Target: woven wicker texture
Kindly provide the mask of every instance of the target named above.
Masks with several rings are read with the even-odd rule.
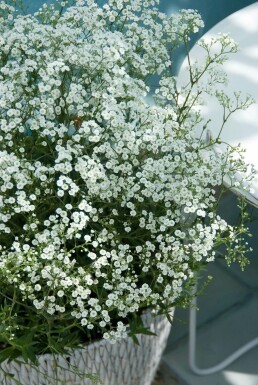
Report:
[[[16,379],[23,385],[92,385],[95,383],[88,378],[82,378],[81,373],[98,374],[104,385],[150,385],[154,378],[159,363],[167,341],[171,326],[167,319],[160,316],[154,318],[150,313],[146,313],[143,318],[144,324],[149,327],[157,336],[138,335],[140,346],[136,345],[131,338],[126,339],[116,344],[111,344],[105,340],[101,340],[88,346],[83,349],[74,350],[68,358],[47,354],[39,357],[39,365],[37,369],[26,364],[13,362],[10,363],[4,362],[1,366],[6,372],[14,374]],[[17,382],[10,378],[4,379],[3,373],[0,373],[0,384],[13,385],[17,385]]]

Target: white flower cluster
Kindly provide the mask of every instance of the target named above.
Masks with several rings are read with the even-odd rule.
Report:
[[[171,66],[169,46],[176,45],[203,25],[200,16],[190,9],[170,18],[158,12],[153,0],[109,0],[101,9],[94,0],[78,0],[74,6],[59,14],[54,13],[50,21],[41,20],[42,13],[47,18],[46,8],[32,16],[19,16],[1,1],[1,15],[5,12],[4,22],[1,21],[0,58],[0,187],[1,286],[16,286],[23,300],[48,315],[69,314],[87,329],[100,328],[105,338],[113,340],[126,335],[126,317],[149,305],[157,309],[163,304],[170,306],[184,295],[184,286],[203,261],[214,260],[214,246],[224,231],[229,231],[234,236],[232,228],[213,212],[216,205],[215,186],[221,185],[224,174],[233,170],[226,153],[215,155],[212,150],[203,149],[203,143],[195,138],[191,123],[194,118],[189,111],[180,121],[175,98],[175,83],[173,77],[162,78],[159,91],[160,102],[155,106],[148,105],[144,98],[147,94],[146,78],[154,74],[161,74]]]

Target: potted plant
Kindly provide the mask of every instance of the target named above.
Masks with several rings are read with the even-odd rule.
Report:
[[[195,136],[195,126],[202,121],[196,108],[201,98],[219,80],[214,69],[237,47],[227,36],[220,36],[214,43],[220,51],[213,55],[209,47],[204,45],[207,55],[203,67],[189,65],[190,82],[179,90],[172,72],[174,50],[180,45],[187,47],[191,34],[196,33],[203,24],[197,12],[190,9],[168,17],[155,9],[155,0],[109,0],[101,7],[93,0],[77,0],[72,5],[64,1],[49,6],[45,5],[33,15],[20,15],[15,8],[6,2],[0,3],[0,225],[0,346],[1,378],[7,384],[92,384],[94,372],[107,385],[135,385],[151,383],[168,334],[173,308],[189,304],[196,275],[207,262],[214,261],[216,248],[223,244],[228,247],[228,259],[245,263],[246,245],[232,247],[248,230],[242,225],[232,227],[216,214],[218,198],[217,187],[221,185],[226,174],[235,185],[235,172],[246,170],[242,159],[234,157],[238,149],[227,148],[223,153],[214,154],[212,145]],[[150,84],[156,74],[160,78],[153,104],[149,102]],[[201,89],[198,82],[204,73],[210,73],[210,81]],[[244,100],[237,108],[246,108],[250,100]],[[149,374],[142,372],[151,367]]]

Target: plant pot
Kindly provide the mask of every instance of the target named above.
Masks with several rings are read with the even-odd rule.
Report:
[[[170,322],[162,316],[153,317],[149,311],[143,317],[144,325],[157,335],[156,336],[142,335],[137,336],[140,344],[138,347],[130,337],[114,344],[103,339],[86,346],[85,348],[72,351],[68,359],[59,355],[54,356],[50,354],[41,355],[39,358],[39,366],[35,368],[27,364],[19,362],[2,363],[1,367],[7,372],[14,374],[16,380],[20,381],[22,385],[93,385],[94,383],[90,378],[81,378],[79,374],[76,374],[73,368],[77,368],[79,373],[94,374],[98,374],[104,385],[150,385],[154,378],[155,374],[167,341],[171,326]],[[4,382],[4,377],[2,373],[0,375],[0,383],[8,385],[18,385],[12,378],[6,378],[6,382]]]

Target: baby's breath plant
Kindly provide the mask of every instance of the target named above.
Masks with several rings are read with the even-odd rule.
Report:
[[[223,152],[214,153],[213,145],[220,138],[204,141],[208,123],[202,121],[197,107],[202,97],[225,78],[216,70],[237,47],[228,36],[221,35],[210,44],[202,42],[206,58],[200,65],[189,63],[189,82],[179,88],[173,74],[173,52],[180,44],[185,46],[187,56],[190,37],[204,24],[195,10],[183,10],[169,17],[157,10],[157,0],[108,0],[101,7],[95,0],[76,0],[73,5],[63,1],[55,5],[45,6],[33,15],[20,15],[13,6],[1,1],[0,8],[0,270],[0,361],[19,357],[36,362],[36,355],[48,352],[63,353],[68,349],[99,338],[115,341],[134,333],[127,326],[147,308],[168,316],[171,307],[188,304],[196,273],[216,258],[216,249],[222,245],[229,246],[227,258],[244,263],[247,248],[241,239],[247,230],[242,221],[238,227],[231,226],[216,213],[224,175],[228,175],[234,187],[237,172],[245,172],[245,165],[237,149],[227,146]],[[230,103],[220,89],[217,97],[225,107],[223,126],[233,110],[248,107],[250,99]],[[159,84],[154,96],[150,91],[152,78],[159,75]],[[196,125],[203,126],[204,135],[196,137]],[[210,78],[200,85],[204,74]],[[211,50],[216,45],[216,54]]]

